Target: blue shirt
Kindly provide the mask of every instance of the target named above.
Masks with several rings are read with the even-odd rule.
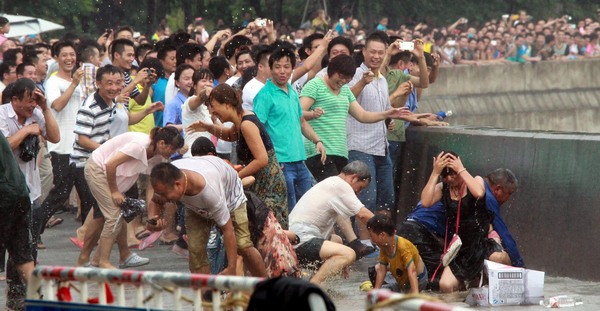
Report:
[[[518,267],[524,267],[524,262],[518,250],[516,243],[513,238],[508,229],[501,216],[499,207],[500,206],[493,194],[491,189],[487,182],[485,182],[486,194],[486,208],[494,214],[493,222],[492,223],[494,229],[498,234],[502,241],[502,245],[511,258],[511,262],[513,266]]]
[[[166,105],[165,101],[165,97],[166,89],[168,81],[165,77],[161,77],[152,85],[153,93],[152,98],[152,102],[160,101],[162,103]],[[163,111],[155,111],[154,115],[155,126],[163,126]]]
[[[425,226],[428,230],[438,236],[444,237],[445,233],[445,226],[446,214],[444,204],[440,201],[436,202],[433,206],[427,208],[422,205],[420,200],[417,205],[413,211],[407,216],[407,220],[411,220],[416,221],[421,224]]]
[[[163,118],[163,127],[169,124],[173,124],[177,125],[182,124],[182,107],[185,102],[187,98],[180,90],[175,97],[165,107]]]
[[[300,121],[302,114],[302,110],[297,92],[293,88],[291,84],[287,83],[287,92],[281,89],[268,79],[265,85],[257,94],[254,99],[253,104],[254,111],[257,116],[264,125],[272,141],[275,148],[277,159],[281,162],[291,162],[304,161],[306,157],[302,135]]]

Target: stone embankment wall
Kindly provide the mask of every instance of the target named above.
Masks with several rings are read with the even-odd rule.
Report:
[[[440,69],[438,81],[427,89],[419,105],[421,112],[432,112],[452,110],[455,115],[446,120],[455,125],[487,126],[514,129],[600,133],[600,60],[590,60],[555,62],[542,62],[534,64],[520,64],[446,67]]]

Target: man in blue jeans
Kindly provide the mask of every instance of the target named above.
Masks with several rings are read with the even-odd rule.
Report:
[[[391,210],[394,204],[394,195],[392,171],[392,163],[389,153],[387,137],[387,127],[385,121],[369,124],[361,123],[349,115],[347,121],[347,132],[349,155],[349,161],[362,161],[370,167],[372,181],[366,190],[360,193],[359,198],[372,213],[381,213],[391,216]],[[378,112],[391,109],[386,78],[378,71],[386,55],[389,40],[386,34],[382,32],[376,32],[368,36],[365,47],[363,49],[364,62],[357,69],[353,79],[348,83],[359,104],[367,111]],[[358,222],[359,236],[364,245],[372,246],[366,226]]]
[[[288,201],[288,208],[290,212],[301,196],[309,190],[312,185],[312,176],[305,164],[306,156],[302,135],[313,142],[317,150],[321,155],[321,161],[324,162],[326,157],[325,148],[318,136],[303,116],[298,95],[289,82],[296,62],[295,54],[291,50],[282,47],[277,49],[270,55],[269,62],[272,78],[267,80],[266,84],[258,93],[253,101],[254,111],[257,116],[264,125],[273,143],[278,161],[282,165],[287,185]]]

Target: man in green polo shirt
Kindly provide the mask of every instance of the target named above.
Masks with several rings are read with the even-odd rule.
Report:
[[[291,50],[282,47],[276,49],[269,58],[269,65],[272,77],[259,92],[254,99],[253,104],[255,113],[264,125],[274,145],[278,161],[282,164],[287,185],[288,199],[288,208],[291,212],[297,201],[312,185],[312,177],[305,164],[306,157],[302,135],[314,143],[317,150],[321,155],[321,161],[324,162],[326,158],[325,148],[318,136],[302,115],[302,110],[297,92],[292,87],[289,81],[296,63],[296,56]]]

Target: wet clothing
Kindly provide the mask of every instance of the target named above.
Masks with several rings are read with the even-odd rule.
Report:
[[[0,193],[2,193],[2,199],[0,202],[0,231],[0,245],[3,245],[8,251],[13,262],[18,265],[33,261],[33,250],[30,235],[30,224],[31,203],[29,197],[29,193],[25,178],[15,158],[7,140],[0,130]]]
[[[462,245],[455,259],[451,262],[449,266],[452,272],[459,281],[469,281],[478,277],[483,268],[484,261],[488,248],[489,241],[487,237],[490,225],[492,221],[492,213],[485,208],[485,198],[476,199],[466,188],[467,193],[461,200],[460,220],[458,234],[462,241]],[[448,221],[447,232],[447,242],[449,243],[454,233],[458,213],[458,202],[451,199],[450,189],[448,184],[444,183],[442,190],[442,201],[446,209],[446,213]]]
[[[509,255],[511,259],[511,264],[516,267],[524,267],[524,261],[519,252],[515,241],[509,231],[507,226],[503,220],[500,213],[500,206],[498,202],[495,198],[488,183],[485,181],[486,193],[486,208],[494,215],[492,224],[494,229],[498,234],[501,238],[503,247]]]
[[[259,197],[274,214],[283,229],[288,229],[287,189],[285,177],[276,156],[273,144],[265,128],[256,115],[252,114],[243,116],[242,122],[248,121],[253,123],[258,127],[260,135],[268,156],[268,164],[254,175],[256,181],[252,187],[252,191]],[[239,162],[244,165],[248,165],[254,158],[244,136],[240,135],[238,140],[237,149],[236,149]]]
[[[257,195],[249,191],[244,191],[248,200],[247,203],[248,223],[252,241],[263,259],[267,273],[268,278],[283,276],[300,277],[300,270],[297,257],[292,245],[273,213]]]
[[[400,236],[396,236],[396,249],[394,254],[388,255],[381,249],[379,253],[379,263],[386,266],[388,270],[394,277],[400,289],[406,288],[407,284],[410,287],[407,270],[410,265],[414,264],[416,270],[421,259],[417,248],[410,241]],[[417,270],[417,276],[425,272],[425,276],[427,275],[426,271],[418,272]],[[423,279],[423,275],[419,278]]]
[[[422,259],[429,274],[429,279],[431,279],[440,263],[440,259],[443,252],[443,238],[445,231],[446,214],[444,205],[439,201],[429,208],[424,208],[420,200],[414,210],[409,214],[404,222],[398,227],[397,234],[411,241],[417,248]],[[435,279],[432,284],[435,288],[442,274],[437,272]]]

